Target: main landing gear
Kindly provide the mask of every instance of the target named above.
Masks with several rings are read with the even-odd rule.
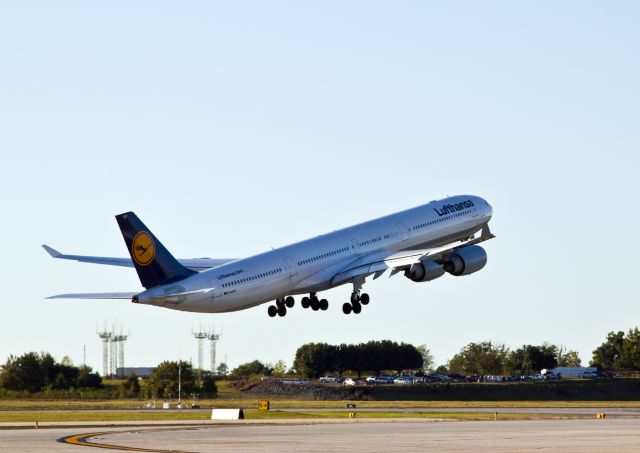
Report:
[[[268,308],[268,316],[273,317],[277,316],[284,317],[287,312],[287,308],[292,308],[295,303],[294,297],[289,296],[285,298],[278,298],[275,303],[275,305],[270,305]]]
[[[268,314],[270,317],[274,317],[278,316],[283,317],[287,314],[287,308],[292,308],[295,303],[294,297],[289,296],[285,298],[280,298],[275,301],[275,305],[270,305],[268,308]],[[321,311],[326,311],[329,305],[327,299],[318,299],[315,293],[311,293],[309,297],[303,297],[301,301],[302,308],[310,308],[314,311],[323,310]]]
[[[351,299],[350,303],[344,303],[342,309],[344,314],[348,314],[352,313],[357,314],[361,313],[363,305],[367,305],[370,301],[370,296],[366,293],[360,294],[360,290],[354,290],[351,295]]]
[[[361,313],[363,305],[368,305],[370,301],[370,296],[366,293],[360,294],[360,289],[355,286],[351,296],[350,302],[343,304],[342,309],[344,314],[357,314]],[[268,315],[271,317],[284,317],[287,312],[287,308],[292,308],[296,302],[291,295],[287,297],[279,298],[275,301],[275,305],[268,306]],[[302,308],[306,309],[310,308],[314,311],[326,311],[329,305],[327,299],[319,299],[314,291],[307,298],[306,296],[301,299],[301,304]]]
[[[328,301],[325,299],[318,299],[316,293],[311,293],[309,297],[303,297],[301,301],[301,305],[304,309],[311,308],[314,312],[319,310],[326,311],[328,308]]]

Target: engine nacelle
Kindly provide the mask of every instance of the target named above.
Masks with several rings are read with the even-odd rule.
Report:
[[[469,275],[482,269],[487,264],[487,255],[485,250],[481,247],[477,245],[471,245],[457,250],[455,254],[451,255],[444,264],[444,270],[449,273],[455,276]]]
[[[424,261],[413,265],[409,269],[405,270],[405,276],[415,282],[426,282],[441,277],[445,272],[443,266],[434,262],[429,260]]]

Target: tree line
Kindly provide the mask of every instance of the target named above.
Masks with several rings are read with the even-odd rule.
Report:
[[[419,350],[413,345],[404,343],[399,343],[389,340],[371,341],[366,343],[331,345],[324,343],[307,343],[297,349],[293,365],[295,372],[306,377],[315,378],[327,373],[336,373],[340,375],[347,371],[355,372],[359,378],[363,372],[369,371],[379,375],[382,371],[391,370],[401,373],[405,370],[420,370],[424,362],[423,357]]]
[[[449,360],[447,366],[441,367],[438,371],[454,374],[471,375],[492,375],[515,374],[528,375],[538,373],[545,368],[554,368],[558,366],[580,366],[582,362],[575,351],[567,351],[565,347],[546,343],[539,345],[523,345],[515,350],[511,350],[503,344],[494,344],[490,341],[483,342],[472,342],[465,346]]]
[[[458,373],[466,375],[493,375],[518,373],[523,374],[539,373],[541,369],[559,367],[576,367],[581,366],[581,359],[576,351],[568,350],[563,346],[546,343],[539,345],[524,345],[512,351],[503,344],[495,344],[489,341],[467,344],[455,355],[450,359],[446,366],[440,367],[439,371],[450,373]],[[622,331],[608,333],[606,340],[592,352],[592,358],[589,365],[600,370],[617,371],[640,371],[640,330],[636,327],[629,330],[626,334]]]
[[[17,357],[11,355],[0,369],[0,387],[7,390],[22,391],[33,393],[47,389],[52,390],[65,390],[83,388],[100,388],[102,384],[102,378],[88,366],[75,367],[69,359],[65,358],[59,363],[48,353],[41,353],[29,352]]]
[[[591,366],[596,366],[600,369],[619,371],[636,371],[640,370],[640,332],[637,326],[629,330],[626,334],[622,331],[614,332],[609,332],[605,341],[597,349],[593,351],[593,357],[591,361]]]
[[[178,396],[178,381],[180,380],[182,396],[196,394],[201,397],[212,398],[216,396],[217,392],[214,376],[204,371],[199,378],[189,362],[164,361],[155,367],[149,378],[141,380],[135,375],[129,376],[117,385],[105,386],[99,373],[95,372],[88,366],[75,367],[67,357],[58,362],[48,353],[29,352],[17,357],[11,355],[4,364],[0,366],[0,389],[9,391],[35,393],[46,391],[90,389],[94,390],[101,389],[106,391],[100,394],[105,397],[126,398],[140,397],[155,398],[173,398]]]

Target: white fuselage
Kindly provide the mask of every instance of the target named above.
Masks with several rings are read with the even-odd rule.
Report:
[[[382,250],[393,252],[442,246],[468,237],[486,224],[492,216],[492,207],[483,199],[476,196],[464,195],[451,197],[340,230],[247,258],[234,261],[199,273],[173,284],[158,286],[146,292],[150,296],[181,292],[194,293],[174,299],[165,299],[162,304],[154,304],[177,310],[214,313],[240,310],[274,300],[288,295],[303,294],[325,290],[348,282],[332,283],[333,277],[363,257]]]

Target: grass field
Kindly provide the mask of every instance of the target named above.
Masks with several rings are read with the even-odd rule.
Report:
[[[307,401],[295,399],[275,399],[269,398],[272,410],[288,408],[313,409],[344,409],[349,402],[356,404],[358,408],[402,409],[409,408],[449,408],[453,409],[460,408],[577,408],[613,407],[620,408],[640,408],[640,401]],[[85,401],[33,400],[0,400],[0,417],[6,411],[67,411],[106,410],[125,410],[142,409],[144,405],[151,401],[145,400],[128,400]],[[197,401],[201,408],[240,408],[250,409],[257,408],[258,398],[244,398],[240,399],[222,399]],[[164,400],[156,400],[157,407],[161,407]],[[171,401],[172,405],[177,402]]]
[[[14,411],[0,411],[0,422],[22,422],[26,423],[65,422],[92,422],[96,421],[107,422],[166,421],[187,421],[202,422],[210,420],[210,412],[148,410],[142,411],[118,411],[70,410]],[[495,415],[491,413],[474,413],[458,412],[454,410],[445,412],[434,412],[424,411],[407,413],[390,410],[382,412],[359,412],[355,409],[357,418],[419,418],[461,420],[493,420]],[[343,419],[348,417],[348,411],[305,411],[301,412],[272,410],[268,411],[261,411],[254,409],[244,411],[245,418],[250,420],[297,419]],[[553,419],[580,418],[575,416],[543,414],[499,413],[499,420],[528,419]]]

